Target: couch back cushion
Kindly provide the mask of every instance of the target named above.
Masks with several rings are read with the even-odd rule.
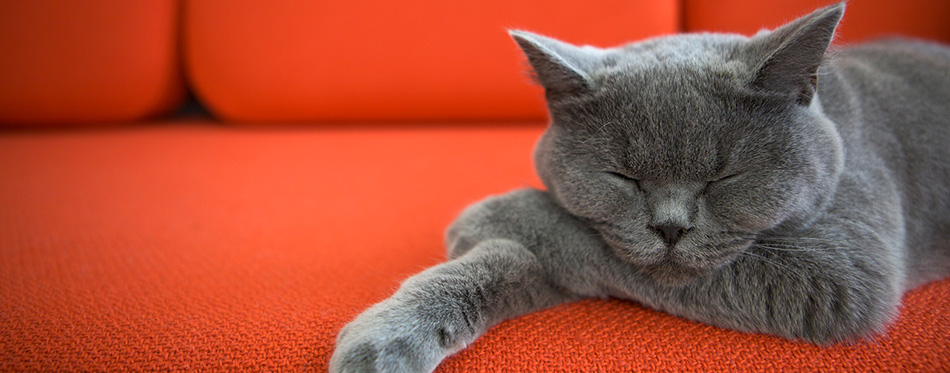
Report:
[[[551,35],[575,43],[607,46],[655,35],[679,31],[679,0],[634,1],[626,0],[552,0],[544,2],[517,0],[449,1],[411,0],[358,0],[348,1],[186,0],[184,27],[185,66],[197,95],[216,116],[231,121],[445,120],[511,120],[542,119],[545,114],[541,90],[530,83],[520,52],[506,33],[506,28],[521,28]]]
[[[177,50],[179,2],[166,0],[92,0],[72,1],[50,0],[0,1],[0,121],[0,125],[64,124],[139,120],[168,111],[178,106],[185,94]]]
[[[840,44],[852,43],[897,34],[939,41],[950,42],[950,1],[918,0],[854,0],[848,2],[844,17],[839,26],[836,36],[836,42]],[[772,29],[820,7],[836,3],[832,0],[795,0],[773,1],[749,0],[685,0],[683,5],[684,9],[684,32],[703,31],[733,32],[750,35],[763,28]]]

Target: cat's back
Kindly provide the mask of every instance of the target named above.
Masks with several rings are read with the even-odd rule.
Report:
[[[950,46],[919,40],[895,38],[861,44],[836,51],[819,72],[819,91],[822,102],[828,109],[828,114],[841,125],[858,119],[863,127],[879,125],[901,132],[910,127],[922,130],[928,127],[950,136],[950,105],[945,105],[950,99]]]
[[[864,63],[875,67],[904,75],[908,77],[926,75],[932,73],[946,78],[950,77],[947,69],[950,65],[950,46],[930,41],[916,39],[895,37],[868,42],[840,49],[833,53],[836,66],[852,62]]]
[[[933,181],[950,184],[950,107],[950,47],[935,43],[909,39],[888,39],[845,48],[838,51],[818,70],[819,98],[825,112],[836,124],[844,139],[847,150],[857,156],[867,151],[889,162],[893,169],[918,168],[921,173],[906,174],[906,183]],[[940,176],[934,180],[926,179]]]
[[[826,115],[835,122],[844,141],[847,171],[856,172],[883,164],[892,176],[899,192],[905,220],[908,253],[918,270],[924,271],[928,263],[946,263],[950,258],[950,144],[950,47],[935,43],[906,39],[888,39],[842,49],[835,53],[819,71],[819,97]],[[871,188],[887,181],[868,178]]]
[[[945,176],[937,181],[950,184],[950,107],[950,47],[932,42],[895,38],[866,43],[843,49],[833,54],[828,63],[819,70],[819,97],[827,115],[837,124],[851,152],[871,151],[890,162],[895,169],[918,166],[924,174],[909,174],[907,182],[926,182],[918,178],[926,176]]]

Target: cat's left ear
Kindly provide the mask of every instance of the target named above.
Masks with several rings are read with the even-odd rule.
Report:
[[[751,84],[753,88],[783,95],[788,95],[801,105],[809,105],[815,93],[817,82],[817,70],[833,38],[837,26],[843,14],[846,5],[842,2],[818,10],[770,32],[757,35],[750,40],[750,46],[758,61],[757,69]]]

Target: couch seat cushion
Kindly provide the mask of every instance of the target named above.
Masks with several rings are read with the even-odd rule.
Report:
[[[444,260],[443,230],[465,206],[487,195],[538,184],[529,161],[533,143],[544,127],[539,122],[519,125],[413,126],[398,129],[370,124],[321,127],[228,127],[194,120],[109,129],[45,132],[20,131],[0,134],[0,342],[0,371],[206,370],[229,371],[325,370],[338,330],[360,311],[390,295],[404,278]],[[848,346],[818,347],[768,336],[727,331],[656,312],[628,301],[588,299],[500,323],[470,347],[444,362],[439,371],[612,371],[671,370],[726,371],[747,370],[938,370],[950,368],[950,281],[940,281],[908,294],[899,321],[880,340]]]

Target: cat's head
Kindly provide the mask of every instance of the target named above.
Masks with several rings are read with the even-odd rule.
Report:
[[[817,73],[844,9],[843,3],[819,10],[771,32],[764,31],[750,38],[737,35],[695,34],[668,36],[611,49],[579,47],[524,31],[510,32],[527,56],[539,82],[545,89],[552,122],[535,150],[535,165],[546,187],[568,211],[590,223],[622,258],[647,270],[658,282],[679,285],[726,265],[743,253],[760,233],[780,227],[807,224],[831,200],[843,162],[841,142],[834,125],[823,114],[815,96]]]

